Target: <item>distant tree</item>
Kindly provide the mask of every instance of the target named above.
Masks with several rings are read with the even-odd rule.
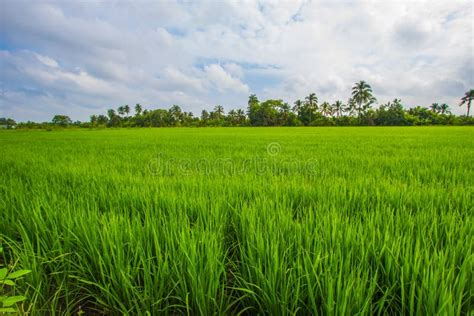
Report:
[[[278,120],[277,124],[280,125],[287,125],[288,119],[291,113],[291,109],[290,105],[286,102],[283,102],[283,101],[278,104],[276,104],[276,107],[278,111]]]
[[[183,125],[187,126],[191,125],[191,124],[193,120],[194,114],[191,112],[183,112],[182,114],[182,118],[181,120]]]
[[[183,116],[181,108],[177,105],[173,105],[168,111],[170,115],[171,125],[175,125],[181,122]]]
[[[301,122],[305,125],[310,125],[312,121],[316,118],[317,114],[318,106],[318,99],[315,93],[312,93],[305,98],[305,101],[301,106],[297,100],[298,104],[297,106],[295,103],[295,107],[299,108],[298,113],[298,117]]]
[[[108,114],[109,119],[112,119],[115,115],[116,117],[115,110],[113,109],[109,109],[107,112],[107,116]]]
[[[349,98],[347,104],[346,108],[343,110],[346,112],[351,116],[353,116],[357,111],[357,107],[355,102],[353,98]]]
[[[461,103],[458,105],[461,106],[467,103],[467,112],[466,116],[469,117],[471,103],[474,99],[474,89],[470,89],[472,90],[467,91],[463,97],[461,99]]]
[[[236,114],[238,122],[240,125],[245,123],[246,117],[244,110],[240,109],[237,109]]]
[[[117,109],[118,114],[122,116],[125,114],[125,106],[119,106]]]
[[[90,123],[93,125],[91,126],[95,126],[97,124],[98,116],[96,115],[91,115],[90,118]]]
[[[294,102],[293,111],[297,114],[299,114],[303,107],[304,107],[304,102],[299,99]]]
[[[142,107],[138,102],[135,106],[135,112],[136,116],[140,116],[142,112]]]
[[[439,109],[439,113],[444,114],[450,114],[449,105],[445,103],[441,104],[443,105],[440,105]]]
[[[318,99],[315,93],[311,93],[305,98],[306,104],[312,112],[313,111],[317,111],[318,107]]]
[[[332,110],[335,115],[336,113],[336,117],[340,117],[342,114],[344,109],[344,105],[341,100],[340,102],[338,99],[332,106]]]
[[[260,103],[256,95],[252,94],[251,96],[250,94],[248,101],[247,114],[249,118],[250,124],[255,126],[260,125],[262,125],[261,117],[259,115],[260,107]]]
[[[291,109],[290,105],[286,102],[283,103],[279,105],[280,111],[282,113],[285,115],[289,115],[287,114],[290,113]]]
[[[6,118],[2,117],[1,119],[0,117],[0,125],[5,126],[8,128],[11,128],[15,126],[16,125],[17,125],[15,121],[16,120],[14,120],[10,118]]]
[[[69,116],[63,115],[55,115],[52,120],[52,124],[60,126],[65,127],[71,124],[72,122]]]
[[[393,102],[389,102],[380,106],[374,113],[374,121],[376,125],[408,125],[409,123],[405,117],[405,112],[400,99],[394,99]]]
[[[283,106],[284,102],[281,100],[275,100],[271,99],[265,101],[261,103],[257,114],[258,120],[260,124],[258,125],[267,126],[273,126],[278,125],[279,119],[280,118],[279,113],[279,109]]]
[[[371,86],[364,81],[359,81],[353,86],[352,91],[352,99],[357,105],[357,112],[359,117],[366,111],[370,108],[371,104],[376,101],[375,97],[373,96],[373,92]]]
[[[249,105],[252,104],[259,103],[259,101],[256,95],[255,94],[251,94],[249,97],[248,103]]]
[[[202,110],[200,119],[205,122],[209,120],[209,112],[205,110]]]
[[[439,113],[440,109],[440,105],[437,103],[432,103],[430,106],[431,111],[434,113]]]
[[[321,114],[323,114],[325,116],[330,116],[332,115],[332,111],[331,106],[328,102],[323,102],[320,107]]]
[[[226,117],[226,121],[227,120],[229,125],[234,125],[238,124],[237,121],[237,114],[235,110],[233,109],[231,109],[228,113]]]
[[[109,120],[107,116],[103,115],[98,115],[97,118],[97,124],[99,125],[103,125],[107,124]]]
[[[176,116],[172,118],[172,115],[176,115],[176,113],[172,113],[174,110],[175,112],[178,110],[176,107],[173,111],[169,110],[162,109],[150,110],[143,113],[143,125],[146,126],[157,127],[161,127],[170,126],[176,124]],[[179,105],[178,107],[180,111]]]
[[[119,126],[121,123],[121,117],[116,114],[115,110],[111,109],[110,108],[107,112],[107,114],[109,118],[108,122],[108,126],[113,127]]]
[[[217,120],[218,119],[222,119],[224,115],[224,108],[220,105],[218,105],[214,107],[214,111],[216,115]]]
[[[416,107],[408,109],[407,113],[411,118],[413,126],[414,125],[427,125],[434,124],[438,121],[437,120],[438,115],[428,108],[425,108],[420,106],[416,106]]]
[[[124,113],[128,115],[130,113],[130,109],[129,105],[125,105],[124,108]]]

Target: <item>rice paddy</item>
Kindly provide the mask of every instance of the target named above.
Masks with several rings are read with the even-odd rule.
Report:
[[[473,242],[474,129],[469,127],[402,127],[386,128],[355,127],[349,128],[197,128],[36,131],[0,131],[0,240],[5,250],[4,263],[18,262],[16,266],[33,271],[16,283],[15,292],[26,294],[27,299],[20,307],[24,314],[165,314],[212,315],[257,314],[276,315],[313,314],[328,315],[379,314],[458,315],[471,313],[473,309]]]

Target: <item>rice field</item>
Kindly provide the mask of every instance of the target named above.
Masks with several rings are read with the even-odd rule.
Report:
[[[0,131],[0,240],[5,251],[3,261],[33,271],[18,282],[15,291],[28,297],[20,309],[33,315],[54,314],[207,315],[261,314],[268,315],[352,315],[357,314],[460,315],[473,313],[473,245],[474,127],[397,127],[391,128],[349,127],[345,128],[198,128],[25,131]]]

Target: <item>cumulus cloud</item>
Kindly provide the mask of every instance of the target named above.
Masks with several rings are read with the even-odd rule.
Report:
[[[237,78],[232,76],[227,72],[219,65],[215,64],[210,64],[212,65],[205,66],[205,72],[210,82],[216,87],[218,91],[223,92],[228,90],[238,92],[248,93],[249,89],[247,85],[243,83]]]
[[[92,113],[105,112],[107,108],[139,102],[150,108],[180,104],[185,110],[197,113],[203,108],[211,109],[216,103],[226,106],[245,106],[249,93],[256,93],[261,98],[282,98],[291,102],[314,91],[323,101],[346,100],[355,81],[364,80],[371,83],[380,103],[398,97],[408,106],[427,105],[433,102],[447,102],[460,112],[456,105],[464,92],[474,86],[472,4],[468,1],[411,1],[397,2],[375,1],[197,2],[170,1],[162,2],[140,1],[125,3],[119,1],[75,2],[57,1],[27,2],[7,0],[2,3],[0,37],[0,78],[3,90],[0,100],[0,116],[8,116],[20,120],[49,120],[55,113],[65,113],[83,121]]]

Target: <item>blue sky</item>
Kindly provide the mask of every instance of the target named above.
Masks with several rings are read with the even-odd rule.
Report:
[[[474,88],[473,19],[473,4],[469,1],[246,1],[133,1],[24,1],[2,0],[0,10],[0,78],[2,87],[0,98],[0,117],[11,117],[17,120],[49,121],[54,114],[67,114],[74,120],[87,120],[91,114],[105,113],[108,108],[115,108],[120,105],[140,103],[146,108],[167,107],[174,103],[198,115],[202,109],[211,109],[219,103],[227,109],[245,107],[249,93],[256,93],[260,99],[280,98],[291,103],[315,91],[321,101],[347,100],[354,82],[364,80],[370,83],[380,103],[401,97],[404,106],[428,105],[434,102],[451,104],[454,113],[464,112],[457,105],[465,91]]]

